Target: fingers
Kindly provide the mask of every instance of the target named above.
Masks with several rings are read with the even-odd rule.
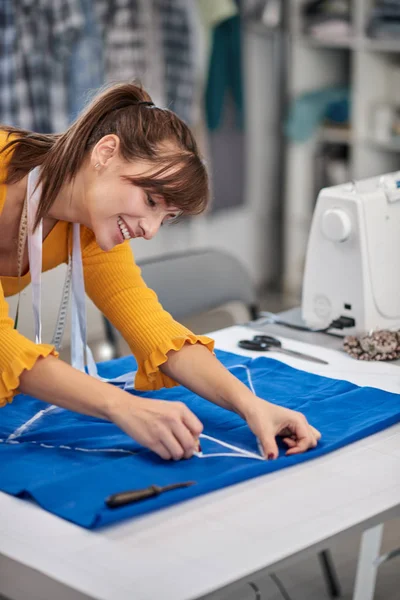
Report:
[[[311,448],[315,448],[321,438],[321,433],[314,427],[308,423],[304,415],[291,410],[290,419],[278,432],[284,442],[289,449],[285,452],[288,456],[301,453]]]
[[[175,423],[172,428],[172,432],[182,452],[181,456],[176,457],[174,456],[172,457],[176,460],[183,458],[187,459],[192,457],[195,451],[197,451],[199,446],[198,437],[193,435],[189,430],[184,423]]]
[[[197,439],[203,430],[203,426],[201,422],[194,413],[189,410],[183,403],[182,406],[182,418],[183,422],[196,439]]]
[[[298,442],[297,437],[293,434],[289,436],[282,437],[282,440],[289,448],[293,448],[297,446]],[[309,447],[315,448],[318,444],[318,441],[320,439],[321,435],[318,431],[319,435],[318,440],[316,435],[311,428],[309,438],[310,440],[308,448]]]
[[[270,460],[278,457],[279,452],[274,433],[272,432],[263,432],[259,439],[264,457]]]
[[[149,446],[152,451],[153,451],[163,459],[166,460],[171,460],[172,457],[169,451],[160,440],[158,442],[151,446]]]
[[[192,457],[194,452],[199,450],[199,436],[203,430],[203,426],[201,422],[194,413],[189,410],[183,403],[176,403],[181,412],[181,420],[173,424],[172,431],[183,450],[183,456],[180,458],[188,458]]]
[[[178,461],[184,458],[190,458],[193,454],[195,450],[195,442],[194,438],[190,438],[190,433],[188,433],[188,439],[186,443],[187,447],[182,446],[182,442],[177,439],[171,431],[166,428],[162,433],[159,440],[150,448],[165,460],[171,460]]]
[[[311,429],[313,432],[317,441],[321,439],[321,433],[315,428],[311,425],[310,424]]]
[[[289,448],[293,448],[296,447],[297,444],[296,440],[290,437],[289,437],[282,438],[282,440]]]
[[[288,447],[286,454],[288,456],[304,452],[310,448],[314,448],[316,447],[321,436],[320,432],[308,423],[303,415],[297,415],[296,421],[288,428],[293,432],[290,437],[284,437],[283,440]]]
[[[164,459],[179,460],[192,457],[195,451],[199,449],[199,442],[198,437],[203,429],[203,425],[199,420],[184,404],[178,402],[168,406],[168,410],[163,423],[161,423],[157,429],[157,443],[151,448]]]
[[[177,461],[183,459],[186,451],[179,440],[175,436],[171,431],[166,430],[161,441],[168,451],[172,460]],[[192,446],[191,444],[192,452],[194,449],[194,440],[192,440]]]

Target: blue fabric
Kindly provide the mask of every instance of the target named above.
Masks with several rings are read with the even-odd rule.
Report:
[[[5,441],[15,430],[48,405],[22,394],[15,398],[14,402],[1,410],[0,433],[0,490],[17,496],[32,498],[47,511],[87,528],[94,528],[130,517],[138,516],[187,499],[242,481],[315,458],[390,426],[400,420],[400,395],[314,375],[290,367],[278,361],[264,357],[250,359],[219,351],[216,356],[241,380],[249,386],[249,372],[256,392],[261,397],[293,409],[301,410],[322,433],[323,437],[317,448],[299,456],[285,457],[283,450],[276,461],[267,461],[231,457],[197,458],[176,462],[165,462],[129,438],[111,423],[69,412],[58,408],[36,420],[31,427],[12,443]],[[257,453],[256,438],[240,417],[204,400],[182,387],[138,394],[146,397],[185,402],[204,424],[204,433]],[[157,497],[114,510],[106,507],[104,500],[109,494],[134,488],[144,488],[151,484],[164,485],[193,479],[197,484],[185,489],[168,492]],[[101,375],[111,377],[135,369],[134,360],[130,357],[99,365]],[[203,453],[226,451],[215,443],[202,439]],[[106,449],[120,449],[116,453]]]

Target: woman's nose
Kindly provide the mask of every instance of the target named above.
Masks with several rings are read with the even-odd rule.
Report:
[[[144,233],[143,237],[147,240],[150,240],[155,236],[159,229],[161,225],[161,221],[155,219],[153,220],[147,220],[141,224],[142,230],[143,228]]]

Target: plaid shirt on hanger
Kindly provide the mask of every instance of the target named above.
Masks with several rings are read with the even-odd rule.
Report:
[[[75,40],[84,27],[84,21],[80,0],[14,0],[17,45],[15,57],[16,69],[16,91],[17,123],[20,127],[44,133],[64,131],[68,126],[67,78],[68,74],[68,59]]]
[[[156,95],[163,97],[162,103],[175,112],[182,118],[190,123],[192,118],[195,78],[192,21],[189,13],[191,9],[185,0],[97,0],[96,5],[104,30],[105,58],[106,79],[108,82],[137,79],[152,93],[158,87]],[[156,85],[153,78],[160,75],[164,78],[163,85]],[[153,31],[156,25],[159,31]]]
[[[194,44],[195,34],[192,29],[193,23],[189,12],[191,9],[186,0],[155,0],[155,4],[160,16],[162,47],[164,58],[164,67],[166,94],[166,105],[183,119],[190,124],[193,119],[193,110],[195,78]]]
[[[15,126],[16,122],[15,83],[15,23],[13,5],[11,1],[4,1],[0,3],[0,41],[1,45],[0,58],[0,123]]]
[[[67,87],[69,120],[71,123],[78,115],[87,103],[104,83],[104,72],[103,49],[102,30],[100,25],[98,16],[95,10],[94,0],[80,0],[85,23],[82,33],[75,44],[68,61],[69,65],[68,85]]]
[[[146,58],[146,30],[143,10],[141,10],[141,0],[98,0],[95,5],[103,30],[105,53],[105,77],[107,82],[128,81],[135,78],[142,80],[148,64]]]

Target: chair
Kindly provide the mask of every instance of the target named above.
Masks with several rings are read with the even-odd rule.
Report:
[[[207,249],[166,255],[161,257],[137,262],[141,268],[143,277],[147,285],[156,292],[163,307],[178,320],[217,308],[229,302],[240,302],[248,309],[250,318],[257,318],[257,309],[255,289],[248,272],[240,261],[235,257],[223,251],[216,249]]]
[[[147,285],[155,291],[163,307],[178,321],[182,321],[193,316],[213,310],[233,302],[238,303],[245,308],[244,322],[257,318],[258,314],[255,289],[248,272],[240,261],[232,255],[217,249],[206,249],[178,253],[172,253],[153,258],[143,260],[137,262],[141,269],[143,278]],[[120,336],[107,319],[103,316],[106,342],[111,359],[119,357],[119,344]],[[237,309],[232,316],[235,322],[239,322]],[[229,312],[233,312],[231,307],[226,307]]]

